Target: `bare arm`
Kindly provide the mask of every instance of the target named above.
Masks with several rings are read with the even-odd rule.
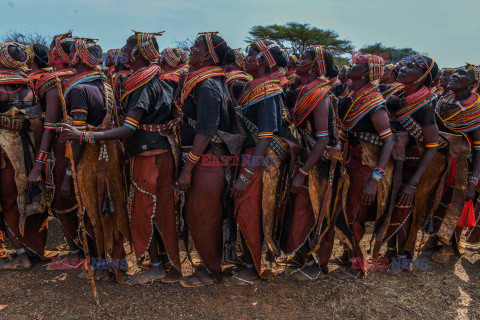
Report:
[[[315,127],[317,131],[328,132],[329,106],[329,96],[325,97],[317,104],[312,112],[314,117]],[[301,168],[304,172],[308,173],[311,168],[319,161],[326,146],[328,142],[328,135],[316,137],[316,142],[309,155],[305,163]],[[293,179],[292,184],[291,191],[294,193],[299,193],[304,184],[305,176],[299,172],[296,172]]]
[[[379,159],[377,166],[382,169],[385,169],[390,159],[394,144],[393,134],[382,140],[383,144],[380,152]],[[371,115],[371,120],[374,126],[378,133],[390,129],[390,124],[389,119],[387,113],[384,109],[379,109]],[[374,179],[372,175],[370,175],[365,183],[363,192],[362,197],[362,203],[369,205],[374,201],[377,191],[378,185],[378,181]]]
[[[57,123],[61,118],[61,105],[57,89],[53,88],[47,92],[45,98],[46,102],[45,121],[47,123]],[[40,150],[46,152],[50,152],[55,136],[56,132],[53,130],[49,130],[45,129],[43,133],[40,146]],[[41,180],[41,172],[43,168],[43,163],[36,161],[33,168],[28,177],[28,182],[33,183],[37,182]]]

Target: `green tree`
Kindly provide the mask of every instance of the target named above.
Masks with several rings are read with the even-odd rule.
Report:
[[[365,45],[358,51],[365,53],[376,54],[382,56],[385,60],[390,62],[395,63],[406,57],[411,55],[418,54],[418,52],[411,48],[402,48],[390,47],[384,46],[381,42],[369,45]]]
[[[321,29],[314,27],[307,23],[303,24],[296,22],[289,22],[284,25],[253,26],[249,32],[250,36],[246,40],[246,42],[250,43],[261,38],[268,38],[276,42],[283,47],[290,47],[292,53],[300,54],[307,48],[312,45],[324,45],[330,49],[336,55],[348,53],[354,48],[349,40],[343,39],[333,30]]]

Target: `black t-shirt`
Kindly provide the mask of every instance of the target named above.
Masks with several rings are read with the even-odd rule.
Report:
[[[210,135],[214,134],[218,130],[233,133],[234,116],[228,106],[225,82],[225,77],[212,77],[204,80],[196,85],[191,94],[185,101],[182,107],[184,122],[182,129],[182,146],[192,146],[196,134],[199,133]],[[188,119],[195,120],[195,129],[191,126]]]
[[[97,126],[101,124],[106,114],[105,101],[104,102],[103,85],[102,80],[98,79],[93,81],[79,84],[72,88],[70,92],[70,102],[68,111],[79,109],[85,110],[87,113],[86,123],[93,126]]]
[[[139,124],[164,124],[172,120],[171,111],[174,89],[172,85],[155,77],[151,81],[134,91],[127,97],[126,108],[127,113],[137,108],[145,109],[145,112]],[[127,150],[129,155],[136,155],[146,151],[160,149],[169,149],[170,147],[167,137],[161,135],[157,132],[150,132],[137,129],[134,134],[126,139],[127,145]]]
[[[282,116],[283,102],[282,95],[276,95],[258,102],[248,107],[243,111],[243,115],[257,126],[259,133],[268,132],[272,132],[283,137],[284,130],[282,130]],[[247,135],[244,146],[244,149],[255,147],[256,144],[253,136],[245,125],[244,125]]]

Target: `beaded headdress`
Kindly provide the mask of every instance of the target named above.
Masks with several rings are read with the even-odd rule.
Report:
[[[235,58],[235,62],[238,67],[242,69],[244,68],[245,64],[245,58],[240,48],[238,49],[234,49]]]
[[[473,70],[475,78],[475,81],[479,81],[480,79],[480,66],[477,66],[467,62],[465,63]]]
[[[34,44],[28,44],[30,45],[26,45],[25,47],[27,54],[28,58],[27,59],[27,63],[32,61],[34,58],[35,54],[33,48]]]
[[[58,61],[58,62],[67,64],[71,61],[69,61],[69,56],[63,49],[61,45],[64,41],[72,40],[72,35],[69,31],[69,33],[61,34],[54,36],[54,47],[50,50],[48,54],[51,61],[51,62],[55,62]]]
[[[162,51],[161,56],[170,67],[176,67],[181,61],[181,56],[178,52],[177,49],[168,47]]]
[[[213,43],[212,36],[213,34],[217,34],[220,32],[216,31],[214,32],[202,32],[197,35],[202,36],[203,36],[205,41],[207,45],[208,50],[215,64],[218,64],[220,60],[219,60],[218,56],[215,51],[215,48],[219,46],[225,42],[225,41],[220,42],[220,43],[215,46]]]
[[[327,72],[325,59],[324,55],[324,51],[325,47],[321,45],[315,45],[311,47],[313,47],[315,52],[315,57],[314,62],[317,62],[319,74],[321,75],[325,75]]]
[[[73,56],[72,61],[73,63],[77,63],[81,61],[83,63],[92,68],[98,65],[102,61],[102,57],[97,58],[91,54],[87,49],[91,47],[97,45],[95,41],[98,39],[80,38],[75,38],[75,47],[76,51]]]
[[[153,40],[155,39],[155,36],[162,36],[164,31],[153,33],[137,32],[139,31],[132,30],[135,34],[137,39],[137,43],[132,52],[132,56],[138,50],[144,58],[148,61],[152,63],[156,63],[161,55],[160,55],[159,51],[155,48]]]
[[[384,60],[380,57],[376,55],[363,53],[357,53],[359,54],[355,54],[352,58],[353,63],[367,63],[369,70],[369,75],[370,81],[374,81],[379,79],[383,76],[384,68]]]
[[[279,45],[274,43],[270,45],[267,45],[264,40],[266,39],[260,39],[252,43],[261,51],[257,55],[255,60],[259,60],[261,56],[265,56],[266,59],[269,67],[271,69],[276,66],[276,61],[273,56],[270,50],[275,47],[281,48],[280,49],[284,52],[285,52]]]
[[[26,54],[26,59],[23,61],[18,61],[13,58],[8,51],[9,46],[15,46],[21,48],[25,50],[25,46],[21,44],[14,42],[6,41],[8,42],[1,43],[0,46],[0,63],[6,67],[12,69],[18,69],[23,66],[24,66],[27,60],[28,60],[28,56]]]
[[[423,68],[427,69],[426,70],[423,75],[416,80],[413,84],[417,84],[421,82],[423,80],[429,75],[430,75],[432,79],[433,77],[431,74],[431,72],[435,63],[432,58],[431,60],[431,64],[429,65],[428,61],[421,55],[414,55],[409,58],[409,59],[413,59],[412,60]]]

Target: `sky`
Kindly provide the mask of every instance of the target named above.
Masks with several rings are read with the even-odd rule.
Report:
[[[292,21],[310,24],[318,28],[334,30],[343,38],[351,41],[356,48],[379,42],[387,46],[410,47],[433,58],[441,67],[456,67],[468,62],[480,65],[480,0],[318,0],[169,0],[0,0],[0,37],[10,30],[29,32],[33,31],[52,36],[72,29],[75,36],[98,38],[101,46],[105,49],[122,47],[128,37],[132,34],[131,29],[147,32],[165,31],[164,36],[157,39],[161,48],[175,45],[175,41],[193,40],[198,32],[218,31],[232,48],[246,47],[245,40],[251,27],[255,25],[283,24]]]

